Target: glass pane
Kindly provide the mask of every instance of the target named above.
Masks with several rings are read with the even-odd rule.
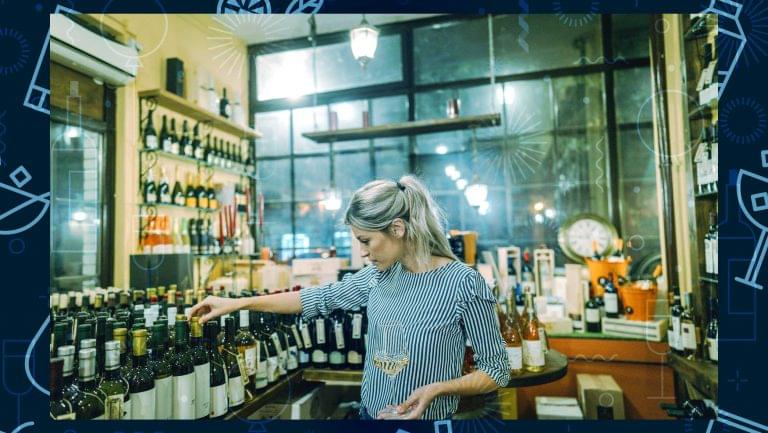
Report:
[[[612,15],[614,49],[615,61],[621,61],[620,56],[625,59],[638,58],[644,58],[649,56],[650,45],[649,38],[649,31],[651,24],[650,16],[637,14],[630,15]]]
[[[102,225],[101,216],[103,205],[101,198],[103,193],[104,141],[102,134],[88,129],[70,127],[52,121],[50,133],[52,142],[51,191],[52,200],[51,213],[51,285],[63,289],[78,289],[98,285],[101,268],[99,249],[101,242]]]
[[[494,42],[496,74],[503,75],[576,66],[580,64],[602,63],[601,55],[602,51],[600,16],[594,12],[585,14],[527,15],[523,18],[528,27],[527,31],[521,27],[520,16],[516,15],[499,16],[494,19]],[[488,49],[486,44],[484,49],[486,54]]]
[[[559,222],[567,215],[566,210],[558,203],[556,185],[551,185],[550,187],[532,186],[517,187],[513,186],[509,190],[510,198],[508,210],[509,214],[511,235],[515,245],[532,249],[543,243],[552,248],[556,248]],[[537,205],[541,207],[541,211],[537,210]]]
[[[282,241],[286,235],[290,238],[292,232],[291,223],[291,203],[277,203],[265,202],[264,215],[264,240],[267,246],[275,250],[285,247]],[[288,243],[287,247],[292,249],[292,243]]]
[[[551,79],[538,80],[518,81],[504,83],[503,94],[497,93],[497,100],[504,104],[503,121],[505,134],[517,136],[530,134],[545,131],[551,131],[554,127],[553,117],[554,113],[550,92]]]
[[[651,101],[652,91],[651,74],[650,69],[646,67],[620,70],[615,72],[615,87],[614,91],[616,104],[616,114],[618,123],[625,123],[648,122],[652,121],[652,106]]]
[[[455,229],[462,229],[463,225],[462,222],[461,213],[462,201],[466,201],[461,193],[457,192],[450,192],[448,193],[441,193],[433,194],[433,197],[444,213],[446,219],[445,223],[446,225],[445,230]]]
[[[434,193],[453,192],[459,190],[456,185],[455,181],[461,178],[467,180],[471,180],[471,158],[469,154],[465,153],[456,153],[444,155],[422,155],[417,157],[416,162],[416,172],[425,183],[428,188]],[[458,174],[452,177],[446,173],[450,173],[449,166],[456,170]]]
[[[356,153],[340,154],[335,155],[335,173],[336,185],[341,191],[342,197],[347,198],[356,190],[372,179],[370,156],[369,152],[354,152]]]
[[[476,208],[471,207],[466,199],[460,201],[464,209],[465,221],[463,230],[473,230],[478,232],[478,236],[479,242],[483,245],[501,245],[508,244],[511,236],[508,230],[509,226],[507,219],[507,208],[506,191],[503,187],[491,188],[488,193],[488,199],[489,207],[484,214],[479,212]]]
[[[326,248],[332,245],[333,233],[339,219],[343,216],[341,211],[332,212],[321,210],[318,202],[298,202],[295,207],[296,217],[296,237],[305,236],[308,240],[308,244],[310,248],[317,247]],[[297,257],[303,256],[297,250]]]
[[[477,170],[483,180],[490,184],[498,181],[497,179],[505,179],[513,184],[530,184],[555,183],[555,163],[558,157],[554,144],[554,137],[552,133],[530,133],[532,134],[512,135],[480,147],[478,151]]]
[[[329,105],[329,115],[332,118],[336,117],[337,129],[358,128],[364,127],[363,119],[364,113],[369,111],[369,105],[367,100],[359,100],[355,101],[348,101]],[[354,141],[345,141],[334,143],[334,150],[364,149],[369,147],[369,140],[356,140]]]
[[[266,201],[278,201],[291,199],[291,181],[290,158],[275,160],[263,160],[257,162],[258,170],[257,186],[260,188]]]
[[[375,58],[366,68],[362,68],[353,56],[348,41],[318,47],[316,52],[317,92],[325,92],[378,84],[402,81],[402,68],[400,35],[388,35],[379,37]],[[312,61],[313,57],[311,48],[268,54],[263,54],[256,57],[258,100],[264,100],[282,98],[295,98],[311,94],[314,90]]]
[[[256,141],[256,149],[257,157],[266,156],[280,156],[290,154],[290,112],[287,110],[283,111],[256,113],[256,129],[263,133],[263,138]]]
[[[383,125],[391,123],[396,123],[408,121],[408,98],[404,95],[394,96],[371,99],[371,125]],[[402,136],[400,137],[378,138],[373,140],[376,147],[395,146],[408,145],[408,137]]]
[[[605,124],[605,112],[603,102],[603,83],[602,74],[591,74],[587,75],[561,77],[553,80],[555,93],[556,113],[556,128],[566,128],[591,126],[601,126]]]
[[[376,179],[386,179],[397,180],[408,172],[408,160],[407,153],[400,149],[391,149],[381,150],[382,149],[376,151],[374,156],[375,160]]]
[[[329,126],[328,110],[327,106],[321,106],[317,107],[310,107],[297,109],[293,110],[293,129],[294,153],[297,154],[328,152],[328,144],[322,143],[317,143],[300,135],[305,132],[324,131],[328,130]]]
[[[330,187],[330,177],[329,156],[322,156],[320,157],[305,157],[295,158],[294,162],[295,184],[295,200],[319,200],[323,199],[323,190]]]
[[[557,156],[554,160],[554,171],[557,175],[556,182],[560,185],[569,187],[579,182],[592,183],[599,189],[607,190],[606,178],[607,168],[607,160],[605,156],[607,152],[607,142],[604,130],[594,130],[590,129],[582,132],[559,133],[556,138]]]

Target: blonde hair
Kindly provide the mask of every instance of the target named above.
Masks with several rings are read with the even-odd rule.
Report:
[[[405,240],[407,247],[420,267],[429,267],[432,255],[440,256],[457,260],[450,247],[444,232],[445,217],[443,211],[433,199],[429,191],[415,176],[407,175],[402,177],[396,182],[389,180],[375,180],[366,184],[353,193],[345,214],[344,223],[365,231],[385,231],[395,218],[401,218],[405,223]]]

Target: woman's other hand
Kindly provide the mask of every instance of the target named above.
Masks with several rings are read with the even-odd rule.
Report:
[[[407,400],[396,407],[397,413],[391,412],[391,406],[387,406],[378,413],[377,418],[383,420],[390,419],[411,420],[420,419],[433,400],[440,394],[440,383],[433,383],[415,389],[410,395]]]
[[[190,316],[201,316],[200,319],[201,324],[202,324],[212,319],[237,310],[241,309],[243,306],[241,299],[235,299],[213,296],[209,296],[192,307],[190,314]]]

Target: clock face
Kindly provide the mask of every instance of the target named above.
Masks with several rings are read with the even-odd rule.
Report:
[[[596,242],[598,251],[601,255],[605,255],[611,247],[614,235],[612,227],[604,222],[594,219],[588,218],[584,218],[575,221],[567,230],[565,239],[570,250],[580,257],[588,257],[594,255],[593,246],[593,242]]]

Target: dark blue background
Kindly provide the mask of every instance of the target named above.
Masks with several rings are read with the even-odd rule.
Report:
[[[735,195],[735,178],[739,169],[768,174],[761,164],[760,152],[765,139],[766,88],[768,45],[768,2],[745,0],[742,15],[748,44],[720,101],[720,149],[724,151],[720,163],[720,254],[728,265],[720,276],[721,353],[719,394],[720,409],[766,425],[766,347],[760,343],[760,332],[767,327],[758,312],[766,294],[734,282],[733,277],[744,275],[759,232],[742,217]],[[0,235],[0,265],[3,272],[0,323],[2,343],[2,388],[0,395],[0,428],[2,432],[213,432],[333,432],[365,430],[394,433],[400,428],[411,433],[436,431],[431,422],[392,423],[332,422],[254,422],[238,421],[207,426],[205,422],[134,422],[112,423],[80,422],[51,422],[47,413],[48,397],[32,385],[24,369],[24,355],[48,314],[49,222],[47,215],[30,229],[14,235]],[[37,195],[49,192],[49,116],[23,105],[49,25],[49,15],[58,4],[50,1],[0,0],[0,183],[14,185],[9,175],[21,165],[32,177],[22,189]],[[696,12],[706,8],[707,2],[633,0],[519,1],[351,0],[326,0],[319,12],[417,13],[446,12],[474,14],[566,11],[573,12],[596,10],[603,13]],[[630,421],[618,423],[578,422],[511,422],[467,421],[453,422],[452,429],[458,432],[526,431],[593,432],[622,430],[627,433],[653,431],[706,432],[707,422],[661,421]],[[158,12],[158,2],[139,0],[93,1],[63,1],[59,4],[83,12]],[[47,387],[49,333],[46,328],[34,348],[30,366],[34,377],[41,387]],[[166,13],[215,13],[219,3],[214,0],[167,0],[161,4]],[[0,232],[35,218],[33,207],[0,220]],[[0,215],[14,206],[15,195],[0,188]],[[272,0],[272,13],[283,13],[290,2]],[[712,432],[738,430],[721,422],[714,422]],[[38,81],[47,84],[48,66],[43,63]],[[757,282],[767,282],[763,271]]]

